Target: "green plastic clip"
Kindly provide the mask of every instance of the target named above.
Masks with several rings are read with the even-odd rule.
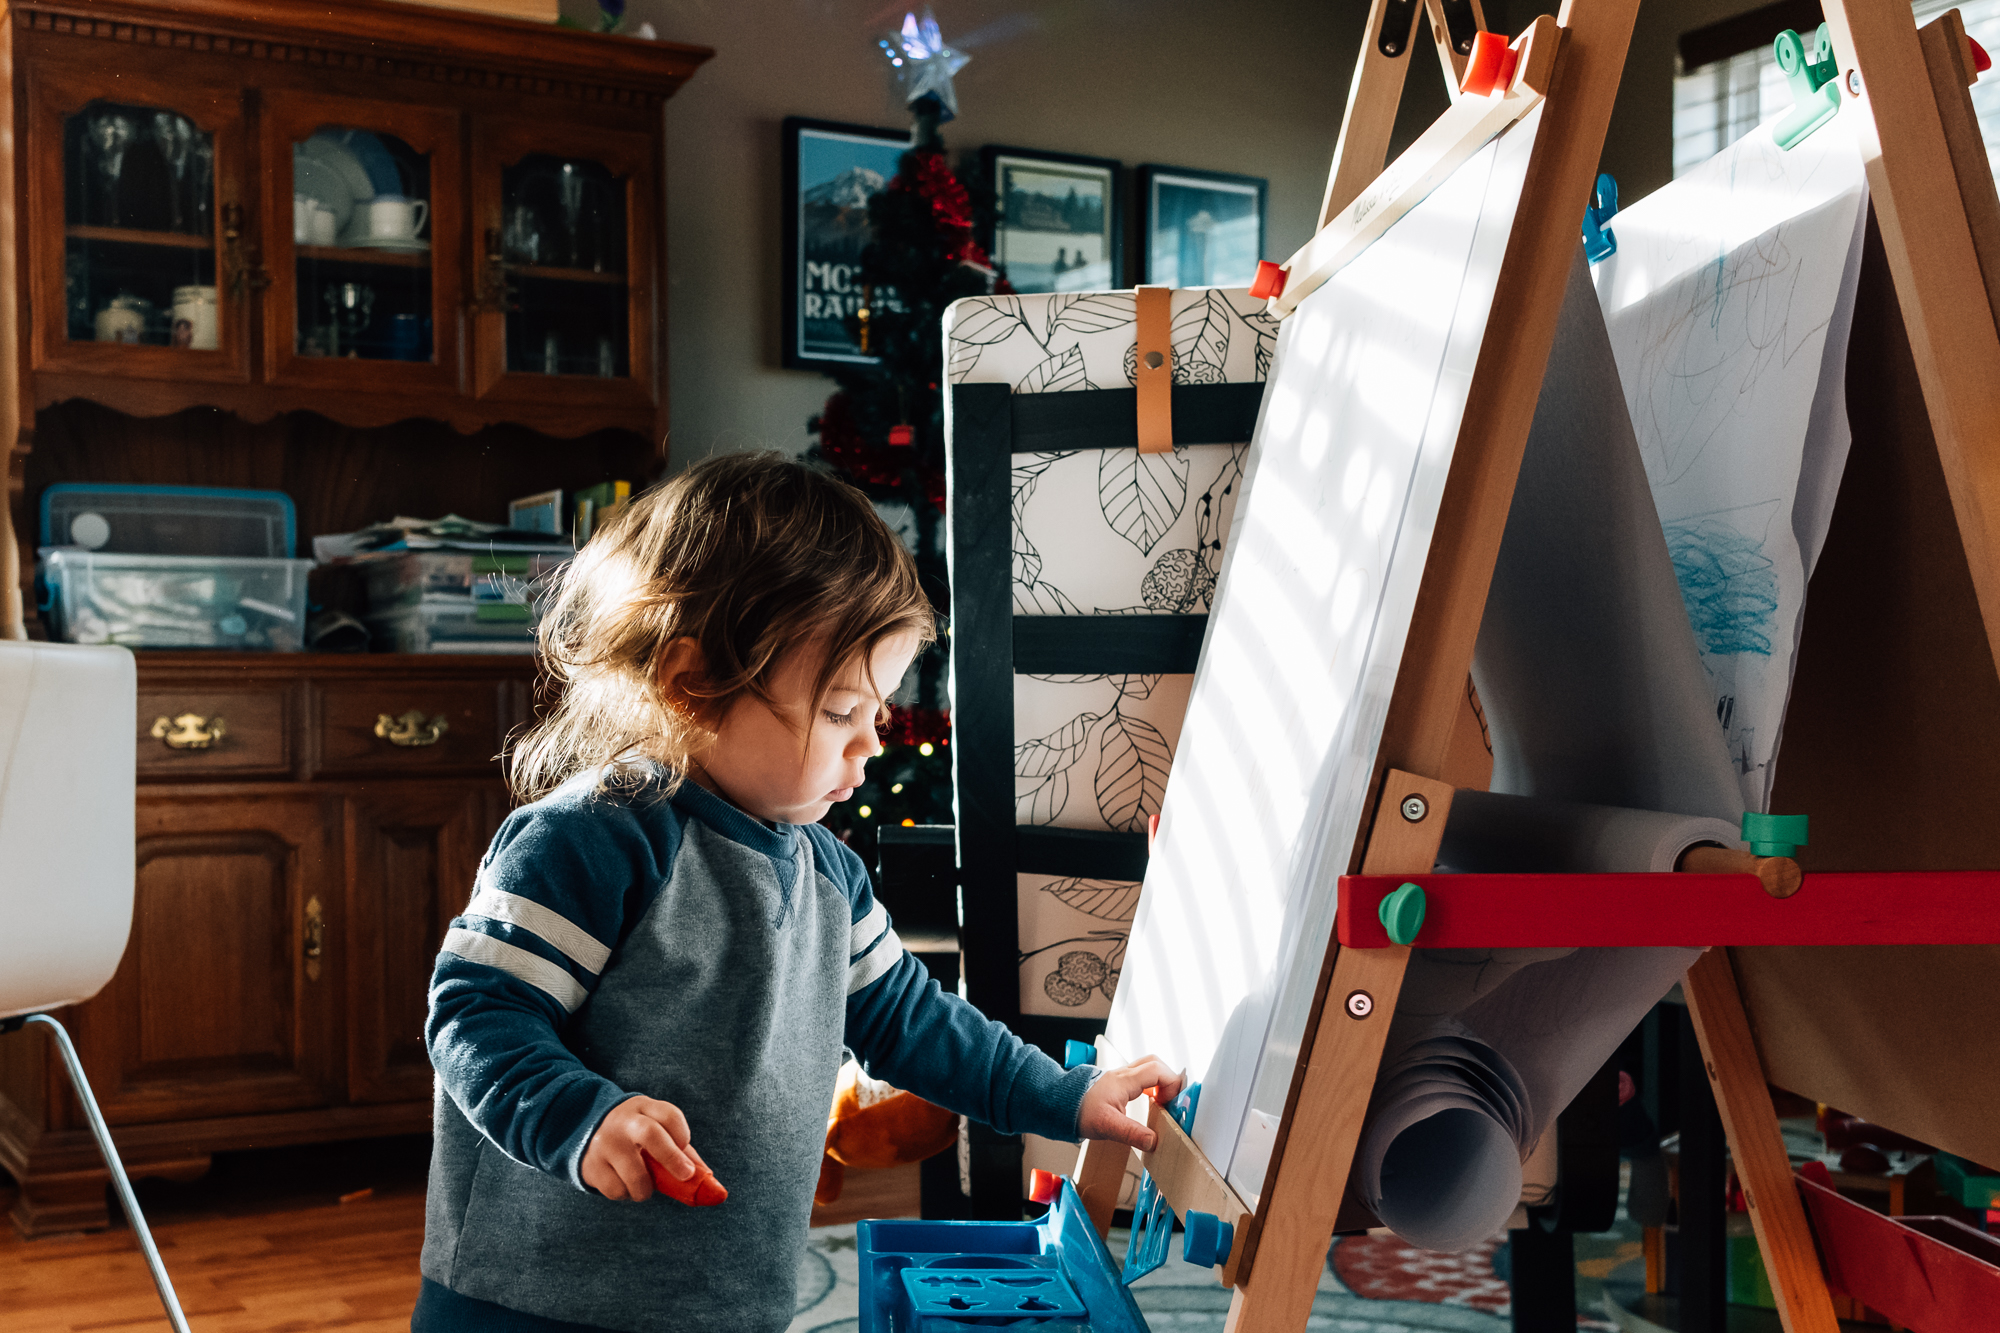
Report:
[[[1384,898],[1378,907],[1378,914],[1391,940],[1398,945],[1408,946],[1414,941],[1422,925],[1426,909],[1426,898],[1421,886],[1407,881]]]
[[[1775,57],[1792,88],[1794,107],[1773,129],[1773,139],[1782,150],[1790,150],[1838,112],[1840,105],[1837,62],[1834,55],[1829,27],[1824,23],[1819,26],[1813,50],[1809,55],[1800,33],[1788,29],[1778,35],[1774,43]]]
[[[1794,855],[1798,847],[1808,845],[1808,815],[1775,815],[1747,811],[1742,815],[1741,834],[1755,855],[1767,857],[1788,857]]]

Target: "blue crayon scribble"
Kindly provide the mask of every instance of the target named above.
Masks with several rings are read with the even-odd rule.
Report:
[[[1665,534],[1675,573],[1694,632],[1703,651],[1710,655],[1771,654],[1771,633],[1779,596],[1772,562],[1762,555],[1761,543],[1712,518],[1697,522],[1665,524]]]

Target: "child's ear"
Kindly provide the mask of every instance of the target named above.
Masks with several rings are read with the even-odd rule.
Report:
[[[683,679],[690,676],[698,678],[705,674],[706,659],[698,641],[691,637],[681,637],[670,641],[658,669],[657,683],[662,696],[670,706],[691,714],[699,714],[700,706],[682,684]]]

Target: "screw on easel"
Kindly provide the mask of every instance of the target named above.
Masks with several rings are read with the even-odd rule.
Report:
[[[1420,822],[1428,815],[1428,804],[1424,797],[1418,794],[1410,794],[1404,798],[1400,805],[1401,814],[1408,821],[1414,823]]]
[[[1348,995],[1344,1003],[1344,1007],[1349,1016],[1356,1019],[1365,1019],[1373,1012],[1374,1004],[1372,996],[1364,990],[1355,990]]]

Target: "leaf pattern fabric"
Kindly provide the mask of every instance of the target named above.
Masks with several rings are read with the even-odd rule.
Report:
[[[1101,510],[1113,531],[1144,554],[1148,554],[1180,516],[1186,501],[1189,466],[1185,448],[1151,455],[1122,449],[1098,451],[1098,493]]]
[[[1163,454],[1097,450],[1015,455],[1012,471],[1012,599],[1015,614],[1040,616],[1202,614],[1211,605],[1248,448],[1244,443],[1184,446]],[[1015,677],[1016,818],[1022,824],[1143,832],[1160,807],[1193,677],[1187,675]],[[1131,385],[1136,382],[1135,298],[1127,291],[973,298],[953,304],[945,318],[947,376],[951,383],[1004,383],[1017,393],[1060,393]],[[1020,996],[1023,1013],[1104,1018],[1114,994],[1141,885],[1117,881],[1023,875],[1019,879]],[[1268,373],[1279,324],[1240,288],[1174,291],[1168,309],[1175,384],[1261,383]]]
[[[1136,344],[1134,296],[1130,291],[967,298],[948,307],[944,320],[950,382],[999,382],[1018,386],[1031,369],[1076,347],[1082,358],[1082,375],[1092,388],[1134,383],[1127,361]],[[1176,384],[1261,382],[1277,337],[1278,322],[1266,312],[1265,303],[1236,288],[1192,288],[1173,291],[1168,314]],[[1086,384],[1072,383],[1066,389],[1083,389]]]

